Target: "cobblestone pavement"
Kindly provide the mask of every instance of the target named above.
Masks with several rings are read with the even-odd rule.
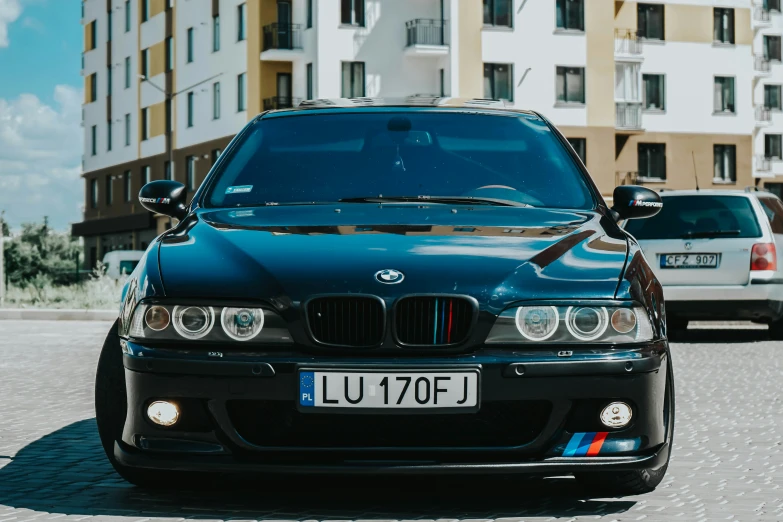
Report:
[[[150,493],[127,485],[115,475],[102,454],[95,427],[92,392],[95,366],[107,323],[0,321],[0,522],[59,519],[176,520],[410,520],[606,520],[783,520],[783,343],[767,342],[764,330],[691,330],[683,342],[673,345],[677,393],[677,421],[673,461],[663,484],[653,494],[621,498],[592,498],[569,478],[538,480],[467,478],[452,479],[335,481],[309,477],[296,481],[226,485],[223,490],[188,493]]]

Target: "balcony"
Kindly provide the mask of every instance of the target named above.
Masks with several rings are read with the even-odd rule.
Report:
[[[757,105],[755,108],[755,118],[756,126],[759,127],[769,125],[771,122],[771,111],[769,108],[762,105]]]
[[[263,27],[263,34],[261,60],[274,61],[290,61],[292,58],[292,54],[298,54],[302,50],[301,37],[302,31],[301,24],[287,24],[273,23]]]
[[[760,5],[754,6],[752,17],[752,24],[753,28],[759,28],[768,27],[772,25],[770,13],[769,9],[768,9]]]
[[[636,31],[624,29],[615,29],[615,48],[614,53],[617,58],[630,59],[642,60],[642,43],[638,36]]]
[[[406,47],[405,52],[408,55],[419,56],[441,56],[449,54],[449,31],[448,22],[440,19],[415,19],[406,22]]]
[[[757,154],[754,159],[754,177],[766,177],[771,175],[772,170],[771,159],[766,157],[762,154]]]
[[[620,171],[615,171],[615,186],[626,185],[635,185],[640,184],[639,178],[638,171],[630,171],[626,172]]]
[[[283,109],[296,107],[300,104],[302,100],[298,98],[294,98],[287,96],[276,96],[263,99],[263,110],[265,111]]]
[[[754,55],[754,76],[759,77],[768,76],[770,73],[770,62],[767,58],[762,55]]]
[[[616,129],[623,130],[642,130],[642,102],[616,102]]]

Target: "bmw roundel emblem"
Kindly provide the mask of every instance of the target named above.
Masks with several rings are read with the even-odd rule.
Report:
[[[376,280],[381,283],[388,284],[396,284],[402,282],[404,278],[404,274],[398,270],[390,269],[385,269],[377,272],[375,275]]]
[[[691,250],[692,248],[692,244],[691,242],[687,242],[684,244],[684,248],[687,250]]]

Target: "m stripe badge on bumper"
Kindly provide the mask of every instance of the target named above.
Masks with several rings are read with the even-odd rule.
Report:
[[[587,433],[574,433],[562,454],[562,457],[598,456],[609,432],[589,432]]]

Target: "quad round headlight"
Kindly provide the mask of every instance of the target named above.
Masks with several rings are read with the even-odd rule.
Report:
[[[174,317],[173,324],[176,331],[183,337],[187,339],[194,340],[199,339],[207,335],[211,330],[214,324],[214,311],[211,307],[189,306],[175,306],[173,313]]]
[[[165,329],[170,323],[170,315],[168,311],[165,307],[156,305],[148,308],[144,316],[147,327],[157,332]]]
[[[226,334],[233,339],[239,341],[246,341],[255,337],[262,330],[264,323],[264,313],[262,309],[254,308],[237,308],[225,307],[221,314],[221,324]]]
[[[518,308],[516,314],[516,325],[521,335],[532,341],[542,341],[548,339],[556,332],[559,321],[559,315],[557,309],[553,306],[528,306]]]
[[[583,341],[589,341],[597,339],[605,332],[609,322],[607,310],[602,307],[572,307],[567,308],[566,317],[566,325],[569,332],[576,338]]]

